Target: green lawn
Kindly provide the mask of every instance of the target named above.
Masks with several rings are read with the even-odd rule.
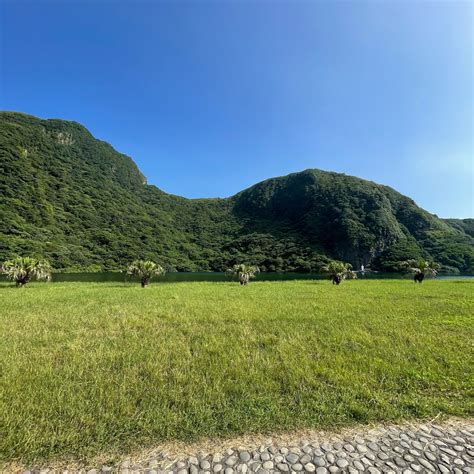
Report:
[[[433,417],[439,414],[472,416],[474,296],[474,281],[425,281],[421,286],[410,281],[347,281],[337,287],[326,281],[253,282],[246,288],[234,283],[161,283],[142,290],[138,285],[115,283],[38,283],[19,290],[4,283],[0,284],[0,460],[25,462],[53,460],[67,457],[84,458],[105,453],[111,455],[168,440],[194,440],[201,437],[225,437],[236,434],[308,427],[323,428],[375,421]]]

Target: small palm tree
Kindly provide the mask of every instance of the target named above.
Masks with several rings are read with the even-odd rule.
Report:
[[[352,266],[351,264],[338,261],[332,261],[327,264],[321,267],[321,271],[328,274],[333,284],[339,285],[344,279],[356,279],[357,277],[356,272],[352,271]]]
[[[416,260],[412,259],[406,261],[402,263],[402,267],[408,271],[414,273],[414,281],[420,283],[423,281],[426,276],[436,276],[440,267],[439,264],[422,259]]]
[[[258,267],[250,265],[242,264],[236,264],[227,270],[227,273],[233,276],[237,276],[241,285],[247,285],[250,279],[255,277],[256,273],[260,271]]]
[[[165,274],[165,270],[158,264],[154,262],[147,260],[135,260],[128,266],[127,271],[128,274],[136,276],[140,279],[141,287],[146,288],[149,284],[152,278],[156,276]]]
[[[51,276],[51,267],[48,262],[29,257],[18,257],[4,262],[1,268],[2,273],[6,274],[7,278],[15,282],[17,287],[25,286],[31,279],[44,280],[49,280]]]

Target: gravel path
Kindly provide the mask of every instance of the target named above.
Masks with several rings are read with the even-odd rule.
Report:
[[[139,473],[157,474],[162,473],[194,474],[203,473],[257,473],[264,474],[277,472],[294,473],[304,472],[321,474],[338,473],[427,473],[434,472],[463,474],[468,473],[474,474],[474,423],[456,421],[441,425],[431,424],[377,427],[364,430],[360,429],[335,435],[317,433],[306,439],[293,439],[291,443],[281,437],[275,437],[258,446],[247,444],[245,448],[228,448],[220,452],[210,450],[189,456],[171,455],[165,451],[156,451],[140,462],[125,461],[116,466],[103,466],[97,469],[82,469],[78,471],[89,474],[98,474],[102,472],[116,472],[124,474]],[[40,472],[34,469],[26,472]],[[68,472],[79,472],[75,469]]]

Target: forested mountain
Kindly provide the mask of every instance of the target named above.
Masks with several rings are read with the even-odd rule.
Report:
[[[135,258],[154,259],[170,270],[222,270],[235,262],[249,262],[269,271],[314,271],[329,258],[343,259],[358,267],[362,264],[383,270],[393,270],[400,260],[422,256],[436,260],[452,271],[474,272],[474,243],[473,220],[440,219],[419,208],[412,200],[385,186],[341,174],[310,170],[264,181],[226,199],[187,199],[170,195],[148,184],[132,160],[93,136],[79,123],[59,120],[44,120],[18,113],[4,112],[0,114],[0,260],[18,254],[48,258],[57,269],[84,270],[119,269]]]

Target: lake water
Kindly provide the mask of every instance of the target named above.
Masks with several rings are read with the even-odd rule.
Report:
[[[124,273],[116,272],[101,272],[97,273],[54,273],[52,277],[52,281],[61,282],[122,282],[136,281],[136,279]],[[206,281],[213,281],[218,282],[231,280],[225,273],[213,272],[173,272],[156,278],[152,281],[175,282]],[[260,273],[256,275],[255,281],[277,281],[300,280],[315,280],[328,279],[328,275],[309,273]],[[359,273],[358,279],[411,279],[412,275],[407,274],[387,273],[366,273],[363,275]],[[474,279],[473,275],[445,275],[436,277],[438,279]]]

